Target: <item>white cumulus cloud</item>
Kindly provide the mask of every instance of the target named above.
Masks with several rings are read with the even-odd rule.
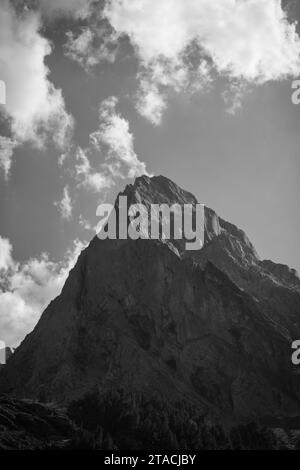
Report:
[[[108,0],[104,14],[118,34],[128,36],[139,58],[142,79],[137,104],[137,109],[155,124],[160,122],[162,113],[166,106],[166,89],[185,91],[189,88],[201,90],[210,80],[211,70],[227,78],[231,87],[231,80],[245,82],[258,85],[273,80],[278,80],[300,75],[300,39],[296,32],[296,25],[288,20],[279,0],[162,0],[156,4],[151,0]],[[188,60],[192,46],[198,47],[198,59]],[[232,109],[240,107],[236,100]]]
[[[61,90],[55,88],[48,78],[49,70],[45,64],[45,57],[51,53],[51,47],[49,41],[40,34],[41,24],[38,12],[27,10],[21,14],[17,14],[7,0],[3,0],[0,5],[0,52],[1,78],[6,83],[7,97],[5,110],[11,122],[11,127],[13,138],[20,143],[29,142],[38,147],[42,148],[50,136],[56,145],[62,148],[67,145],[72,130],[73,120],[66,110]]]
[[[78,241],[74,242],[73,247],[67,253],[63,261],[59,263],[50,260],[48,254],[42,254],[39,258],[31,259],[24,263],[19,263],[14,260],[12,256],[12,246],[9,240],[0,237],[0,339],[10,346],[16,346],[33,328],[37,322],[42,312],[46,307],[60,292],[64,284],[70,270],[74,265],[81,251],[84,247],[83,243]]]

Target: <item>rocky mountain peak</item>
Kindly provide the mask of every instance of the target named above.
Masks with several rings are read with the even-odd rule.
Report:
[[[164,176],[155,176],[151,177],[144,175],[137,178],[134,183],[126,186],[125,190],[117,196],[127,196],[128,200],[128,205],[135,204],[144,204],[149,210],[150,204],[166,204],[170,207],[174,204],[178,204],[182,206],[185,204],[191,204],[194,208],[197,203],[202,203],[193,194],[183,189],[171,180]],[[228,250],[232,244],[236,255],[239,250],[244,257],[245,253],[249,258],[259,259],[254,247],[244,232],[236,226],[220,218],[213,209],[206,206],[204,208],[205,213],[204,224],[204,238],[205,244],[210,243],[214,238],[222,236],[227,242]],[[173,242],[180,253],[188,256],[192,254],[185,252],[184,243]]]
[[[218,216],[212,209],[205,208],[205,244],[201,250],[188,253],[181,244],[175,251],[173,239],[169,244],[156,240],[101,240],[95,237],[87,249],[82,252],[75,267],[70,273],[61,294],[48,306],[32,333],[27,336],[0,374],[0,392],[44,400],[54,400],[65,403],[81,396],[94,387],[103,391],[123,387],[127,392],[159,393],[173,400],[183,399],[197,405],[205,415],[225,422],[255,417],[265,421],[271,415],[280,417],[297,416],[300,398],[298,378],[292,374],[290,356],[291,339],[300,337],[300,284],[294,282],[295,276],[274,263],[260,261],[251,242],[242,230]],[[198,203],[194,196],[166,178],[142,176],[124,190],[129,204],[138,203],[148,204]]]
[[[124,191],[120,195],[126,195],[131,203],[139,202],[142,201],[145,205],[150,204],[158,204],[167,203],[171,205],[176,203],[181,204],[197,204],[197,199],[192,194],[184,190],[172,181],[164,176],[153,176],[151,177],[144,175],[136,178],[134,184],[127,185]]]

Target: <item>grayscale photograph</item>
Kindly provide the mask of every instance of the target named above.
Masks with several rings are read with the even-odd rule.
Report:
[[[99,464],[135,467],[143,465],[200,466],[202,451],[300,451],[300,183],[300,2],[296,0],[0,0],[0,451],[99,451]]]

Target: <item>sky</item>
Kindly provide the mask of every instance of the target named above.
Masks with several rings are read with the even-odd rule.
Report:
[[[252,241],[262,259],[270,259],[300,270],[299,230],[300,170],[300,137],[299,128],[300,106],[292,103],[292,82],[300,77],[300,4],[292,0],[159,0],[0,0],[0,79],[6,84],[6,105],[0,105],[0,339],[13,346],[18,344],[35,325],[45,307],[58,294],[79,253],[94,235],[97,205],[102,202],[112,202],[119,191],[141,174],[165,175],[195,195],[199,201],[214,209],[220,216],[242,228]]]

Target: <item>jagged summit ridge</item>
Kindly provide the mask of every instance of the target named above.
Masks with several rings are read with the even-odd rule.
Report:
[[[146,175],[136,178],[135,183],[126,186],[125,190],[117,196],[126,195],[128,199],[128,204],[142,203],[148,207],[152,204],[167,204],[171,206],[174,204],[192,204],[193,206],[199,202],[195,196],[189,192],[184,190],[171,180],[162,175],[150,177]],[[214,238],[222,234],[229,235],[238,240],[245,247],[246,251],[251,251],[254,257],[258,258],[256,251],[244,231],[243,231],[236,226],[220,218],[213,209],[205,206],[205,243],[209,242]]]

